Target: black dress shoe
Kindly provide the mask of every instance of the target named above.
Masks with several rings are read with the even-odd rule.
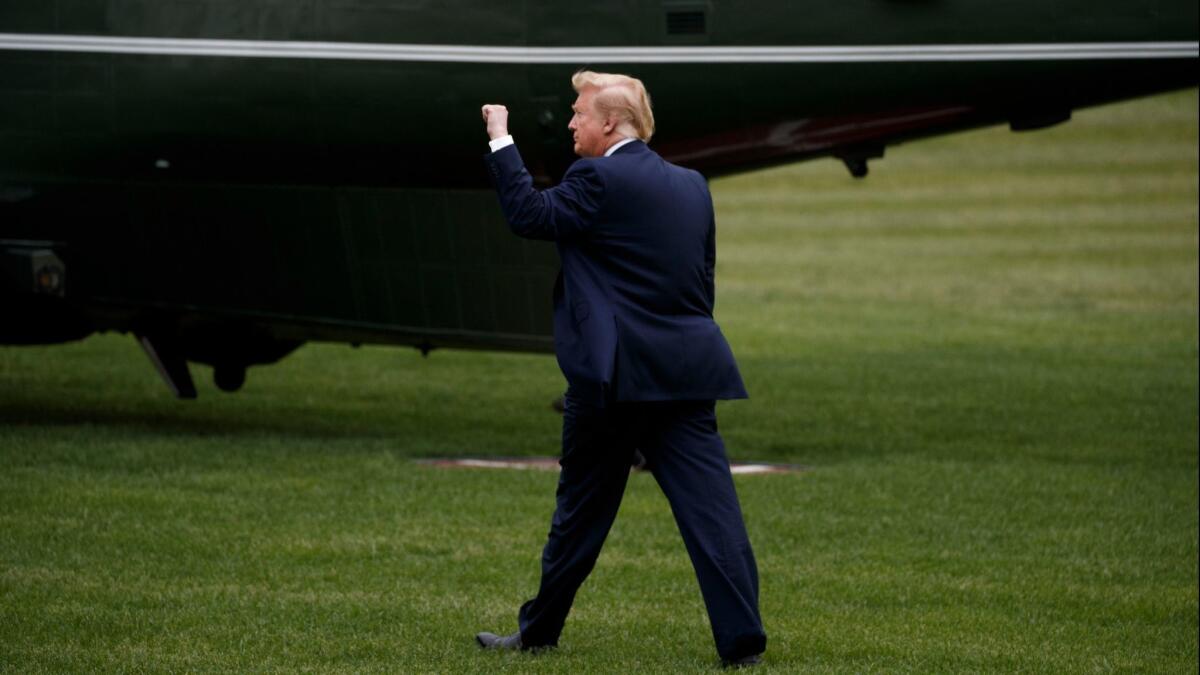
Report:
[[[520,631],[508,636],[501,636],[488,632],[481,632],[476,635],[475,638],[480,647],[484,649],[509,650],[520,650],[524,649],[521,639]]]
[[[755,666],[761,663],[761,656],[758,654],[753,654],[735,659],[722,660],[722,668],[729,669],[737,669]]]

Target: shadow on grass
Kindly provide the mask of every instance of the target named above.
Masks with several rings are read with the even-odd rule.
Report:
[[[25,445],[33,439],[55,438],[68,444],[97,440],[139,443],[177,440],[259,447],[273,446],[318,447],[333,453],[386,450],[410,458],[486,456],[517,457],[554,454],[558,452],[559,417],[549,407],[517,420],[470,401],[419,407],[402,399],[358,402],[351,405],[331,406],[328,400],[318,397],[310,402],[269,400],[217,395],[191,402],[134,395],[116,400],[95,392],[66,395],[48,391],[18,392],[0,390],[0,445]]]
[[[102,427],[112,432],[146,433],[203,437],[237,435],[262,435],[339,440],[369,440],[393,438],[400,434],[414,432],[412,425],[386,420],[383,410],[368,410],[352,416],[336,416],[323,409],[292,406],[250,409],[235,409],[225,406],[199,408],[195,402],[156,402],[137,408],[132,407],[145,401],[127,401],[117,406],[107,402],[85,398],[22,398],[18,400],[0,398],[0,427]]]

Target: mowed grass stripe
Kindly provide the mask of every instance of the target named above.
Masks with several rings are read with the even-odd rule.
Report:
[[[1197,477],[1197,97],[1194,91],[1077,113],[1067,125],[1030,134],[985,130],[893,148],[862,183],[828,160],[714,181],[718,218],[718,317],[738,356],[753,399],[718,407],[731,457],[805,464],[804,473],[735,477],[760,565],[763,613],[771,639],[764,672],[1196,672],[1200,490]],[[556,654],[481,654],[470,640],[476,630],[514,630],[516,607],[534,592],[555,482],[553,473],[437,468],[410,461],[419,457],[549,455],[557,450],[559,420],[547,406],[564,384],[551,357],[445,351],[424,359],[411,350],[310,344],[275,366],[253,370],[243,393],[216,392],[205,367],[195,367],[201,399],[173,401],[130,337],[108,335],[61,347],[0,349],[0,669],[21,672],[164,670],[374,672],[690,672],[716,669],[704,607],[666,503],[650,476],[636,473],[604,553],[580,596]]]

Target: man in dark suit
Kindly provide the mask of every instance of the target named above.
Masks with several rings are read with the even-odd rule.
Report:
[[[554,291],[554,333],[557,359],[568,383],[564,416],[557,504],[543,556],[539,594],[519,609],[519,632],[505,637],[480,632],[476,639],[484,648],[533,649],[555,646],[578,588],[592,569],[619,508],[633,454],[639,448],[671,506],[701,587],[718,652],[726,665],[756,664],[767,643],[759,614],[757,571],[715,416],[715,400],[747,397],[732,351],[714,320],[715,213],[705,179],[699,173],[667,163],[646,145],[655,129],[649,99],[641,82],[631,77],[582,71],[571,80],[578,95],[570,125],[578,156],[557,187],[536,191],[507,127],[508,110],[498,105],[482,106],[492,152],[485,157],[506,219],[515,235],[556,242],[562,266]]]

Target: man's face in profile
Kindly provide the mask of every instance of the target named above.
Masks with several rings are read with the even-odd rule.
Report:
[[[572,107],[574,114],[568,126],[573,133],[574,143],[574,152],[581,157],[597,157],[603,155],[608,146],[609,137],[605,130],[606,120],[602,119],[593,107],[593,100],[595,93],[595,89],[589,88],[581,92]]]

